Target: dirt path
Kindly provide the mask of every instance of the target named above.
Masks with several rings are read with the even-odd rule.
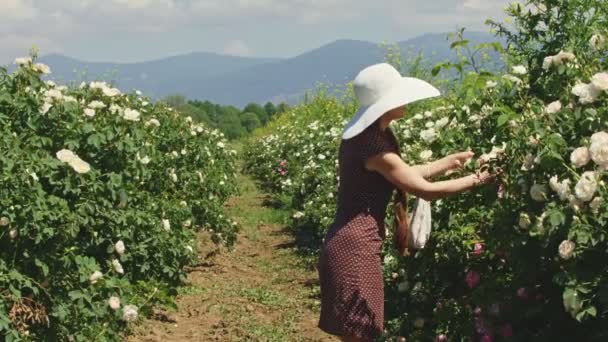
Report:
[[[285,212],[262,205],[266,197],[258,191],[250,178],[239,175],[242,195],[231,199],[227,205],[228,213],[243,227],[233,252],[225,249],[210,251],[211,244],[204,233],[199,238],[200,264],[189,273],[190,286],[182,288],[177,299],[177,312],[167,312],[163,320],[149,320],[143,323],[127,341],[137,342],[206,341],[338,341],[323,333],[316,327],[319,309],[317,275],[314,269],[296,253],[293,238],[285,228]]]

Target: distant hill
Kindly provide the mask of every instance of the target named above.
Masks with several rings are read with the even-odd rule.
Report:
[[[52,78],[59,81],[104,79],[109,81],[113,80],[123,90],[139,89],[146,94],[156,98],[178,93],[192,99],[208,100],[215,103],[242,107],[250,102],[263,103],[268,101],[293,103],[299,100],[305,91],[314,87],[319,82],[331,85],[341,85],[353,79],[357,72],[367,65],[383,61],[385,52],[377,43],[353,40],[339,40],[292,58],[281,59],[236,57],[209,53],[193,53],[146,62],[134,63],[102,63],[84,62],[57,54],[44,56],[39,59],[52,67]],[[397,44],[403,51],[422,52],[427,62],[431,64],[455,57],[444,34],[426,34]],[[492,35],[484,33],[468,32],[466,36],[473,44],[497,40]]]

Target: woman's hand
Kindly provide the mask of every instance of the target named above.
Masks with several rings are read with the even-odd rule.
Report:
[[[474,186],[482,185],[487,184],[494,182],[499,174],[500,173],[494,174],[492,174],[482,168],[475,173],[470,176],[472,177],[474,182]]]
[[[475,155],[472,151],[466,151],[464,152],[460,152],[449,155],[444,158],[445,166],[442,172],[445,175],[449,175],[461,167],[470,159]]]
[[[466,152],[462,152],[451,154],[446,157],[448,161],[448,170],[446,171],[451,171],[460,168],[463,164],[474,156],[474,153],[471,151],[464,151]]]

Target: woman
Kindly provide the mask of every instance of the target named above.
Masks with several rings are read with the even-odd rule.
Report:
[[[342,341],[371,341],[383,332],[384,296],[381,257],[381,246],[385,236],[384,220],[387,206],[395,189],[429,200],[436,199],[463,192],[493,179],[488,173],[472,174],[461,178],[438,182],[428,182],[429,178],[457,168],[473,156],[472,152],[457,153],[425,165],[409,166],[401,159],[397,140],[388,126],[391,121],[405,116],[405,105],[423,99],[439,96],[439,91],[430,84],[414,78],[401,77],[398,71],[386,63],[369,66],[361,71],[353,82],[355,92],[361,107],[343,131],[339,154],[339,168],[340,180],[337,212],[333,223],[327,233],[321,250],[318,266],[321,288],[321,311],[319,326],[325,332],[342,337]]]

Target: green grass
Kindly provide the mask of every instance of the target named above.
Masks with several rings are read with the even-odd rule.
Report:
[[[274,224],[281,225],[286,223],[288,218],[289,213],[282,209],[269,207],[261,205],[266,195],[259,191],[252,179],[239,173],[237,176],[237,181],[241,190],[241,195],[239,198],[239,206],[227,207],[227,214],[237,221],[244,233],[251,241],[259,241],[259,225],[264,224]]]

